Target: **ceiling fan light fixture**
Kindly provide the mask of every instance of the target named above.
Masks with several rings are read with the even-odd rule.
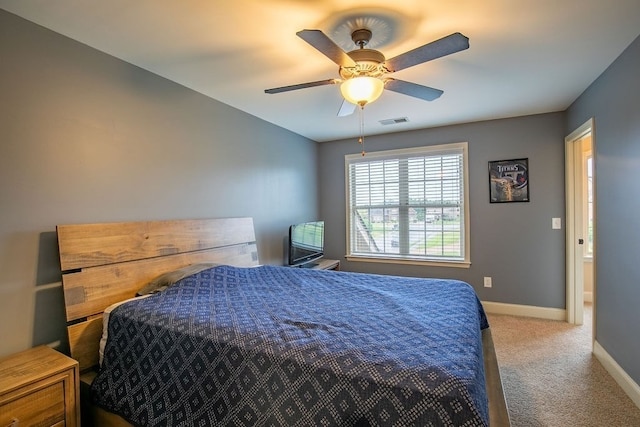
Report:
[[[340,89],[343,96],[350,103],[362,106],[375,101],[381,96],[384,88],[384,82],[378,78],[367,76],[358,76],[350,79],[346,80],[341,84]]]

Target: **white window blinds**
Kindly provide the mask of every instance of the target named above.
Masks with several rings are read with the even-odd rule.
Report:
[[[468,262],[468,220],[466,210],[466,143],[459,143],[420,148],[369,153],[365,156],[349,155],[345,157],[347,180],[348,256],[355,256],[405,260]]]

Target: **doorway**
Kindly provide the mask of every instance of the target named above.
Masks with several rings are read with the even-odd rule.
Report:
[[[592,303],[593,316],[591,320],[595,325],[595,238],[595,220],[594,216],[595,208],[595,165],[593,153],[595,152],[594,123],[592,118],[585,123],[565,138],[566,194],[566,299],[567,319],[569,323],[580,325],[584,323],[584,305],[586,301]]]

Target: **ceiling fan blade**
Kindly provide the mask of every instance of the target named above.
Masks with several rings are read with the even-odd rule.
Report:
[[[428,101],[432,101],[438,98],[443,94],[442,90],[437,89],[397,79],[387,79],[385,83],[385,88],[392,91]]]
[[[469,47],[469,39],[460,33],[455,33],[412,50],[399,55],[386,61],[385,65],[389,72],[394,72],[422,63],[464,50]]]
[[[325,80],[305,83],[275,88],[265,90],[265,93],[272,94],[284,92],[301,89],[331,84],[335,84],[339,82],[339,80],[333,79]]]
[[[354,67],[356,64],[354,60],[327,36],[321,30],[309,30],[305,29],[298,32],[296,34],[331,60],[338,65],[342,67]]]
[[[342,117],[347,116],[353,114],[356,108],[356,105],[349,102],[344,99],[341,105],[337,115],[338,117]]]

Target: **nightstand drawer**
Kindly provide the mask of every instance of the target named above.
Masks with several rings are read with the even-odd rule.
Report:
[[[19,426],[51,426],[65,420],[65,402],[64,385],[63,378],[52,383],[49,381],[37,383],[30,387],[28,393],[24,393],[16,394],[15,399],[9,398],[0,407],[0,425],[2,427],[11,425],[12,421],[17,420]]]

